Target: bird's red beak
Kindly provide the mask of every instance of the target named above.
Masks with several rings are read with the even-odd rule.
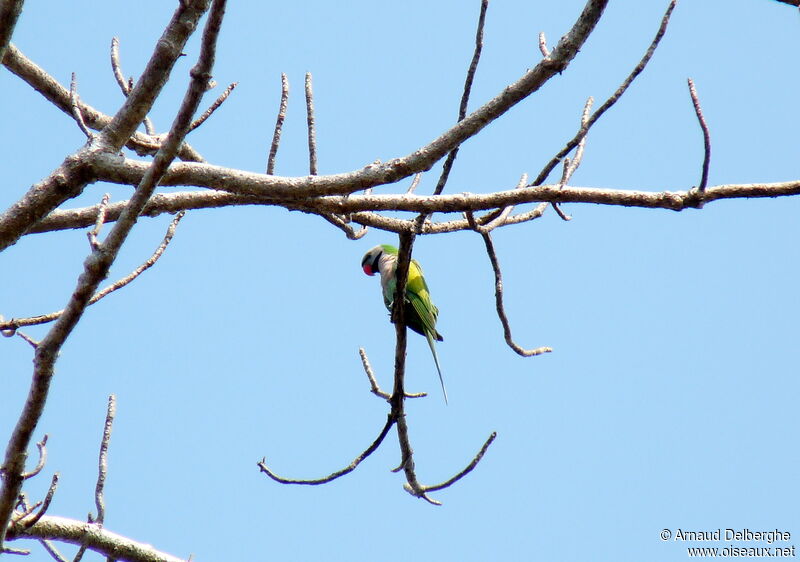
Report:
[[[372,269],[370,265],[371,264],[364,264],[363,266],[363,270],[366,275],[372,276],[376,273]]]

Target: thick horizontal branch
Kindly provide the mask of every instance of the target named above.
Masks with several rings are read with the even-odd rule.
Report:
[[[496,208],[511,204],[519,204],[545,201],[556,202],[590,203],[676,210],[697,207],[701,204],[720,199],[778,197],[800,194],[800,181],[778,183],[734,184],[707,187],[702,196],[697,191],[665,192],[650,192],[595,188],[565,187],[559,190],[557,185],[497,192],[489,194],[458,194],[423,197],[412,195],[391,195],[351,196],[347,198],[329,198],[283,201],[279,198],[255,196],[216,191],[188,191],[153,195],[141,215],[153,217],[166,213],[174,214],[180,211],[246,205],[279,205],[292,209],[305,208],[352,213],[349,218],[355,223],[398,233],[411,227],[412,221],[380,215],[377,211],[400,210],[415,212],[462,212]],[[94,224],[97,216],[97,206],[54,211],[34,226],[29,232],[37,233],[88,227]],[[425,223],[421,235],[472,229],[465,218],[441,223]],[[114,222],[128,202],[122,201],[107,205],[106,222]],[[503,224],[516,224],[518,215],[510,215]],[[530,215],[527,220],[539,217],[539,213]]]
[[[672,192],[654,192],[575,187],[547,185],[482,194],[465,193],[439,196],[401,195],[387,194],[351,195],[370,186],[386,183],[388,177],[385,166],[371,165],[359,171],[330,175],[289,177],[273,176],[193,162],[179,162],[172,165],[160,184],[167,186],[194,186],[226,191],[234,194],[252,196],[277,203],[303,201],[304,205],[328,212],[344,213],[364,211],[396,210],[414,212],[458,212],[534,202],[576,202],[673,209],[677,210],[724,198],[769,197],[792,195],[800,193],[800,181],[757,184],[731,184],[707,188],[704,194],[692,191]],[[90,166],[98,180],[129,185],[138,185],[149,163],[103,154],[94,154]],[[309,198],[325,195],[350,195],[346,197],[322,197],[310,202]]]
[[[91,550],[115,560],[138,562],[184,562],[180,558],[158,551],[148,544],[137,542],[96,525],[76,520],[52,516],[44,516],[31,528],[23,529],[21,524],[14,525],[7,535],[9,540],[22,539],[26,538],[50,540],[79,545],[84,544]]]
[[[326,212],[346,213],[364,211],[459,212],[493,209],[510,205],[538,202],[561,203],[565,202],[668,209],[677,211],[688,208],[695,208],[709,202],[721,199],[777,197],[800,194],[800,180],[776,183],[722,185],[708,188],[702,193],[695,190],[676,192],[653,192],[582,187],[547,185],[524,189],[507,190],[486,194],[467,193],[436,196],[400,195],[352,195],[348,197],[324,197],[312,202],[315,208]]]

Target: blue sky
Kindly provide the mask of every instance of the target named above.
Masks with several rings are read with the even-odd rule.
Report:
[[[117,418],[110,451],[106,527],[175,555],[204,560],[243,558],[254,560],[684,560],[689,544],[659,539],[660,530],[776,529],[793,534],[784,547],[800,543],[797,431],[798,217],[800,198],[718,202],[682,212],[566,204],[572,222],[553,215],[495,233],[514,337],[524,346],[553,346],[550,355],[523,360],[506,347],[494,309],[492,272],[479,235],[459,233],[417,239],[414,256],[424,265],[445,339],[438,347],[451,404],[444,406],[425,339],[410,336],[407,385],[432,396],[407,404],[418,475],[425,484],[443,481],[466,465],[492,430],[499,435],[479,467],[455,486],[434,495],[445,505],[435,508],[404,493],[395,433],[354,473],[321,487],[285,487],[260,475],[255,464],[264,456],[275,471],[287,477],[316,478],[341,468],[371,443],[384,424],[387,406],[369,393],[357,351],[365,347],[383,387],[390,388],[395,330],[387,320],[376,279],[363,276],[358,262],[369,247],[397,239],[375,230],[356,243],[319,218],[275,208],[235,208],[188,213],[162,260],[128,287],[92,307],[62,351],[47,408],[36,435],[49,434],[47,473],[26,489],[33,497],[42,496],[52,471],[62,475],[50,513],[82,520],[93,506],[97,451],[108,394],[117,395]],[[314,75],[320,174],[343,172],[412,152],[453,124],[472,47],[479,1],[403,2],[229,3],[214,74],[220,85],[240,82],[230,99],[189,141],[213,164],[264,171],[284,71],[293,89],[276,174],[307,174],[303,76]],[[573,185],[659,191],[688,189],[699,181],[702,143],[685,80],[694,78],[712,134],[711,185],[792,180],[800,177],[797,106],[800,15],[791,7],[764,0],[681,0],[659,51],[629,92],[593,129]],[[513,187],[524,171],[534,175],[575,131],[587,96],[603,102],[638,61],[658,27],[667,2],[614,1],[570,69],[462,147],[447,192],[486,192]],[[65,85],[76,71],[82,100],[112,114],[122,100],[107,63],[110,39],[119,36],[124,71],[139,74],[175,3],[142,2],[134,13],[114,3],[28,3],[17,27],[15,45]],[[6,70],[0,74],[0,105],[13,115],[3,120],[4,209],[85,141],[75,124]],[[540,59],[536,36],[543,30],[552,46],[574,21],[584,2],[495,1],[490,5],[471,109],[485,102]],[[0,256],[0,313],[7,317],[32,316],[64,307],[89,249],[83,231],[28,236]],[[9,434],[28,390],[32,351],[21,339],[0,340],[0,434]],[[125,276],[156,249],[170,219],[141,219],[109,278]],[[195,36],[151,116],[161,131],[170,125],[199,47]],[[68,207],[95,204],[107,190],[114,201],[128,198],[131,188],[96,184]],[[424,177],[419,193],[432,191],[439,167]],[[33,561],[49,558],[31,543]],[[721,542],[697,546],[764,546]],[[406,182],[380,192],[405,190]]]

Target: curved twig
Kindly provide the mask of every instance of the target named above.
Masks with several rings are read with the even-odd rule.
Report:
[[[705,191],[707,184],[710,163],[711,147],[709,129],[703,114],[697,93],[695,88],[694,81],[690,78],[687,79],[690,94],[698,121],[703,133],[704,141],[704,158],[702,167],[701,180],[697,188],[701,192]]]
[[[370,382],[371,388],[371,392],[377,396],[386,400],[390,400],[391,395],[380,389],[368,358],[364,349],[365,348],[359,348],[359,352],[364,370]],[[405,393],[406,398],[418,398],[427,396],[427,392],[423,392],[419,393]]]
[[[59,480],[59,474],[57,471],[53,476],[47,493],[39,511],[30,519],[22,522],[24,528],[28,529],[37,523],[46,513],[49,507],[57,487]]]
[[[492,432],[479,451],[469,464],[460,472],[446,481],[436,485],[425,486],[425,491],[435,491],[447,488],[471,472],[481,460],[490,446],[497,436],[497,432]]]
[[[349,465],[322,478],[310,480],[289,479],[280,476],[271,471],[266,465],[266,461],[264,457],[257,465],[262,472],[275,481],[284,484],[309,485],[318,485],[328,483],[353,471],[359,464],[373,453],[378,448],[385,438],[395,421],[391,414],[387,416],[387,421],[378,436],[368,448],[354,459]]]
[[[480,232],[486,247],[487,253],[492,265],[495,277],[495,288],[496,310],[503,327],[505,341],[510,348],[523,357],[529,357],[551,352],[553,348],[547,347],[540,347],[531,349],[527,349],[520,346],[513,340],[510,324],[506,315],[503,300],[503,289],[502,274],[491,237],[490,233]]]
[[[31,471],[23,474],[23,479],[27,480],[38,475],[44,467],[46,463],[47,457],[47,452],[46,445],[48,438],[48,434],[45,434],[40,442],[37,443],[37,447],[39,454],[39,460],[35,468]]]

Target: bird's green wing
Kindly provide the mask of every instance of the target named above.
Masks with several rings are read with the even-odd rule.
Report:
[[[415,311],[426,334],[430,334],[435,340],[440,338],[436,330],[436,323],[438,316],[438,309],[433,303],[421,268],[416,260],[412,260],[410,265],[406,293],[406,297]]]

